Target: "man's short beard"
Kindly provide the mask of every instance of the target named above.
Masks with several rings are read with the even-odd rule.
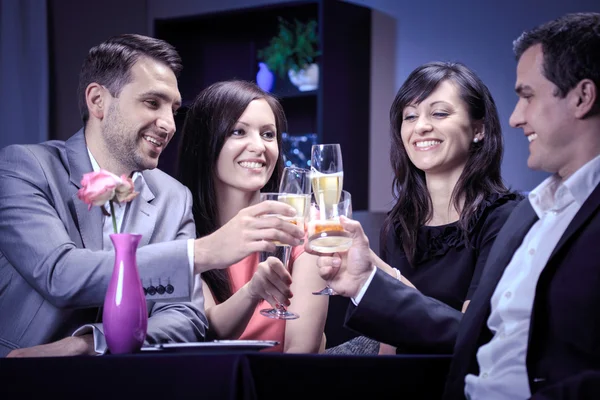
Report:
[[[131,171],[135,171],[140,169],[143,162],[140,158],[138,152],[138,145],[139,135],[137,132],[135,136],[131,136],[131,129],[125,124],[118,108],[118,101],[112,103],[106,113],[106,123],[102,128],[102,135],[106,146],[106,150],[110,153],[110,157],[114,159],[121,167]]]

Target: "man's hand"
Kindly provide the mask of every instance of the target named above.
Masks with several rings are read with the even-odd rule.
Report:
[[[197,273],[212,269],[222,269],[234,264],[250,254],[261,251],[275,251],[275,241],[294,246],[299,245],[304,236],[303,230],[288,221],[281,219],[277,215],[293,217],[297,215],[295,208],[282,202],[274,201],[264,201],[244,209],[219,229],[206,237],[200,238],[195,241],[195,269]]]
[[[12,350],[6,357],[55,357],[66,356],[89,355],[96,355],[94,348],[94,342],[92,333],[87,335],[68,337],[58,341],[46,344],[31,347]]]
[[[337,253],[332,255],[318,254],[308,248],[308,243],[305,247],[306,251],[320,256],[317,262],[320,275],[334,291],[343,296],[348,297],[356,297],[362,287],[372,272],[373,268],[373,262],[369,246],[369,242],[359,222],[342,217],[340,217],[340,221],[344,229],[350,233],[353,240],[352,245],[348,251],[343,253]]]

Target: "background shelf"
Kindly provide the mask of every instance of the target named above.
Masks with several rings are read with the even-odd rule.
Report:
[[[302,92],[293,86],[287,77],[277,77],[272,91],[282,102],[288,121],[288,135],[316,133],[318,143],[341,143],[344,162],[344,188],[352,193],[354,210],[368,210],[369,120],[371,11],[367,8],[334,0],[322,0],[282,4],[180,18],[155,20],[154,35],[174,45],[181,55],[184,67],[179,80],[179,88],[185,104],[190,104],[200,91],[214,82],[233,79],[255,80],[258,69],[257,51],[266,46],[278,30],[278,17],[301,20],[316,19],[318,23],[321,56],[317,60],[319,67],[319,86],[316,91]],[[159,168],[175,177],[180,136],[176,134],[160,159]],[[180,132],[185,116],[185,106],[175,119]]]

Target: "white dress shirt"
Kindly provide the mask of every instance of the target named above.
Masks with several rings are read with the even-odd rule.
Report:
[[[107,350],[107,346],[104,335],[94,324],[87,324],[77,329],[72,336],[78,336],[90,333],[93,333],[94,341],[94,347],[97,354],[104,354]],[[109,250],[113,248],[113,245],[109,235],[114,233],[114,230],[111,216],[106,216],[103,212],[103,250]],[[120,234],[123,220],[126,208],[129,203],[119,204],[113,201],[113,208],[114,208],[117,230]],[[191,277],[194,278],[194,239],[188,239],[188,244],[187,249],[189,265],[191,270]],[[88,153],[94,172],[98,172],[101,168],[88,148]],[[141,179],[138,187],[145,185],[143,175],[139,172],[134,172],[131,180],[135,183],[137,179]],[[103,207],[110,215],[110,206],[108,200]],[[194,279],[190,279],[190,293],[193,292]]]
[[[465,377],[465,393],[468,399],[508,399],[512,400],[527,399],[531,396],[526,365],[526,358],[531,315],[537,282],[553,250],[578,211],[600,181],[600,155],[582,167],[563,183],[557,175],[550,176],[529,193],[529,200],[539,219],[534,223],[504,271],[491,299],[491,311],[487,324],[494,336],[490,342],[480,347],[477,353],[477,359],[480,371],[478,376],[470,374]]]
[[[351,300],[355,306],[358,306],[371,282],[373,280],[375,273],[376,275],[377,267],[373,265],[372,270],[372,271],[367,279],[357,294],[356,297],[352,297]]]

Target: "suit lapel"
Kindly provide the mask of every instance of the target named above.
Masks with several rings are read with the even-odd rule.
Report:
[[[88,210],[89,206],[77,197],[77,192],[81,187],[81,181],[84,174],[93,170],[88,154],[84,134],[82,129],[67,141],[65,145],[66,149],[70,179],[70,185],[69,189],[76,214],[76,219],[84,246],[92,250],[102,250],[103,244],[103,236],[102,213],[100,207],[93,207]]]
[[[479,286],[482,288],[489,302],[493,293],[507,266],[529,230],[538,218],[529,201],[524,199],[513,211],[496,238],[492,249],[488,258],[484,272]]]
[[[125,214],[121,232],[128,233],[134,233],[141,234],[142,238],[139,245],[141,247],[148,244],[153,235],[156,224],[156,220],[158,216],[158,211],[156,206],[151,203],[155,197],[153,189],[153,182],[148,173],[142,173],[142,176],[138,177],[135,182],[136,191],[140,193],[130,204]]]
[[[465,329],[478,337],[481,331],[485,326],[489,314],[491,298],[507,266],[529,230],[538,218],[528,200],[523,200],[515,209],[511,214],[496,238],[493,246],[488,258],[481,280],[468,309],[463,319]]]
[[[552,279],[559,265],[558,263],[553,263],[552,260],[555,256],[572,236],[577,232],[600,206],[600,185],[597,185],[593,192],[589,196],[576,214],[556,245],[539,277],[534,299],[534,303],[532,309],[528,339],[528,349],[526,361],[528,366],[538,357],[542,347],[531,339],[536,335],[539,334],[540,326],[537,322],[537,318],[541,318],[543,321],[548,319],[547,311],[548,307],[544,302],[546,298]],[[532,376],[530,371],[530,378],[535,378],[535,374]]]

